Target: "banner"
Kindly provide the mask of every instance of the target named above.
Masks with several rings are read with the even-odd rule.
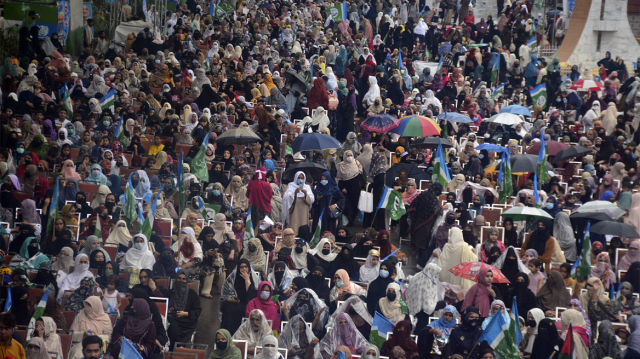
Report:
[[[215,9],[214,16],[219,19],[232,14],[235,12],[235,7],[232,2],[226,1],[222,2],[215,6]]]
[[[348,4],[349,3],[345,2],[341,4],[340,4],[330,7],[325,10],[328,14],[328,16],[331,16],[336,23],[338,23],[347,19],[348,11]]]

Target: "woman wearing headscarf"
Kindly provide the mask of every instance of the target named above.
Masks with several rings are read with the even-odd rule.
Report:
[[[41,265],[50,261],[47,256],[40,252],[40,246],[36,237],[30,237],[24,241],[20,250],[11,260],[8,267],[15,268],[40,268]]]
[[[575,241],[574,231],[567,213],[561,211],[555,216],[554,223],[553,237],[557,239],[561,249],[563,252],[567,261],[575,262],[577,256],[576,239]]]
[[[267,281],[262,281],[258,287],[259,289],[259,295],[248,303],[246,308],[245,317],[249,318],[250,314],[254,309],[258,309],[262,311],[267,319],[272,321],[271,329],[274,330],[279,331],[280,327],[280,321],[278,313],[279,307],[272,301],[273,289],[272,285]]]
[[[313,215],[313,221],[312,228],[316,228],[322,212],[325,209],[325,215],[323,215],[321,227],[322,231],[329,231],[334,232],[336,228],[336,219],[330,218],[328,211],[336,208],[341,209],[345,208],[345,195],[344,195],[330,171],[324,171],[321,176],[318,183],[315,188],[314,194]]]
[[[603,285],[599,278],[593,277],[587,280],[586,287],[587,291],[580,294],[579,301],[585,313],[589,319],[590,323],[596,323],[604,320],[617,321],[616,314],[618,312],[620,307],[618,302],[610,299],[605,293]],[[591,336],[595,337],[596,326],[592,324],[591,331]]]
[[[331,302],[342,300],[344,300],[344,296],[347,294],[354,295],[359,295],[363,294],[366,295],[366,290],[356,284],[351,282],[349,275],[345,269],[340,269],[335,272],[334,278],[335,282],[335,286],[331,289],[330,293],[329,298]]]
[[[209,357],[211,359],[242,359],[242,352],[236,346],[233,342],[233,338],[227,329],[219,329],[216,333],[214,340],[216,344],[215,348],[211,353]]]
[[[104,185],[106,186],[108,181],[107,178],[102,172],[100,165],[94,163],[91,167],[91,171],[90,175],[85,178],[83,182],[89,184]]]
[[[151,318],[151,313],[148,302],[143,299],[137,298],[133,300],[130,313],[123,316],[114,327],[112,335],[113,344],[111,348],[111,356],[119,355],[123,340],[128,340],[133,343],[140,354],[143,358],[149,357],[154,351],[156,344],[156,333],[155,326]]]
[[[204,257],[202,247],[198,241],[196,240],[195,233],[191,227],[183,227],[178,240],[172,244],[171,248],[177,255],[178,266],[183,269],[192,274],[196,272],[199,263],[201,263]]]
[[[327,238],[321,238],[319,243],[314,249],[310,250],[310,252],[318,262],[319,266],[322,267],[325,273],[329,273],[332,267],[333,263],[339,253],[333,253],[333,249],[335,249],[335,245],[332,245],[332,242]]]
[[[548,318],[545,318],[540,321],[536,327],[537,333],[532,350],[531,355],[531,359],[557,359],[560,353],[560,349],[561,344],[557,329],[554,321]]]
[[[617,268],[619,270],[628,270],[634,262],[640,262],[640,240],[635,240],[630,242],[628,248],[627,254],[620,259],[619,260]]]
[[[408,310],[406,305],[402,300],[402,293],[398,284],[392,281],[387,287],[385,296],[379,299],[376,310],[385,316],[389,320],[396,325],[408,318]]]
[[[140,270],[145,269],[152,270],[155,260],[153,253],[149,248],[147,237],[143,234],[139,233],[133,237],[133,247],[126,252],[123,260],[120,264],[120,270],[125,271],[130,268]]]
[[[324,86],[324,82],[322,77],[317,77],[314,81],[313,86],[309,92],[307,96],[307,105],[311,111],[319,107],[328,108],[328,103],[329,99],[327,91]]]
[[[462,323],[454,328],[449,335],[449,341],[443,353],[443,358],[449,358],[454,355],[460,355],[464,358],[470,358],[479,359],[481,350],[487,347],[484,341],[478,345],[478,340],[483,332],[481,325],[481,318],[479,310],[474,307],[468,307],[462,316]]]
[[[285,210],[282,214],[283,223],[287,227],[293,229],[296,236],[299,227],[306,225],[310,226],[311,224],[309,220],[310,206],[314,203],[315,197],[312,189],[306,182],[306,174],[302,171],[297,171],[294,177],[294,181],[290,182],[283,197],[283,207]]]
[[[412,245],[419,249],[419,259],[418,264],[423,267],[426,266],[426,263],[435,247],[435,243],[432,244],[432,238],[433,227],[436,223],[437,218],[442,215],[442,209],[440,206],[438,198],[442,191],[443,187],[440,183],[435,183],[426,191],[422,192],[415,198],[407,211],[411,222],[411,229]],[[446,268],[439,264],[446,271],[451,268]]]
[[[111,321],[108,316],[104,311],[100,298],[96,296],[89,296],[85,301],[84,308],[77,313],[70,328],[72,331],[82,333],[87,333],[90,329],[94,335],[103,336],[110,338],[113,331]]]
[[[263,167],[259,167],[256,171],[254,179],[249,182],[247,186],[248,199],[248,203],[251,207],[252,223],[257,223],[263,219],[263,218],[271,213],[271,200],[273,192],[272,188],[266,181],[266,169]]]
[[[198,294],[192,289],[188,287],[187,283],[189,282],[188,273],[183,270],[179,270],[176,277],[173,287],[170,292],[168,305],[170,314],[168,318],[169,325],[168,336],[171,343],[182,342],[186,342],[190,340],[191,336],[197,325],[202,310]]]
[[[497,297],[495,292],[492,287],[493,279],[493,274],[489,267],[484,267],[477,273],[478,283],[472,286],[466,294],[461,309],[463,311],[467,308],[472,306],[478,308],[480,315],[484,318],[489,317],[491,308],[490,305],[491,301]]]
[[[289,323],[285,327],[278,339],[279,346],[283,348],[288,348],[288,358],[295,359],[305,359],[309,350],[313,350],[318,341],[313,332],[306,324],[301,315],[296,315],[290,319]]]
[[[608,289],[611,284],[616,283],[616,277],[614,272],[611,267],[609,256],[607,252],[602,252],[597,255],[595,265],[596,266],[591,268],[591,277],[595,277],[600,279],[605,287]]]
[[[34,357],[27,354],[27,358],[31,359],[38,358],[44,358],[49,359],[50,357],[48,353],[56,353],[60,357],[64,356],[60,337],[56,334],[57,326],[53,319],[47,316],[43,316],[36,320],[36,327],[29,343],[37,343],[40,351],[44,353],[44,355]]]
[[[258,285],[260,282],[258,273],[253,270],[248,260],[245,257],[238,262],[237,267],[227,277],[224,283],[220,297],[220,302],[221,310],[223,314],[222,319],[221,326],[231,329],[235,333],[241,323],[241,317],[245,314],[247,303],[258,295]]]
[[[74,264],[74,271],[63,278],[59,286],[58,298],[62,298],[65,291],[70,290],[74,290],[80,287],[81,282],[87,277],[94,278],[93,274],[89,270],[89,259],[87,255],[83,253],[81,253],[76,256]]]
[[[571,295],[566,288],[563,278],[559,271],[551,271],[548,275],[546,281],[541,289],[537,292],[537,299],[539,307],[544,311],[551,311],[555,313],[556,308],[565,306],[571,299]]]
[[[245,186],[243,186],[242,179],[241,177],[236,175],[232,177],[230,184],[226,187],[225,193],[232,196],[233,202],[231,210],[233,215],[236,216],[244,212],[248,209],[248,205],[247,190]]]
[[[428,317],[435,312],[438,302],[444,299],[444,289],[439,279],[439,275],[441,268],[435,263],[428,263],[422,271],[422,275],[418,275],[412,276],[409,286],[405,294],[407,308],[410,314],[418,319],[415,332],[419,332],[428,322]]]
[[[247,352],[250,354],[255,352],[256,347],[260,345],[264,338],[272,334],[272,330],[263,312],[259,309],[255,309],[250,312],[247,320],[243,322],[233,336],[234,340],[246,340]]]
[[[538,259],[545,264],[545,272],[550,273],[550,262],[557,262],[562,263],[566,261],[563,253],[555,238],[550,235],[552,227],[550,221],[543,219],[539,219],[535,230],[528,233],[520,250],[520,256],[523,257],[527,249],[534,249],[538,254]]]
[[[563,334],[563,338],[568,332],[569,326],[571,325],[573,333],[574,354],[576,359],[585,359],[589,358],[589,339],[585,327],[585,322],[581,313],[573,309],[568,309],[562,313],[561,318]]]
[[[442,269],[439,276],[441,282],[446,282],[452,284],[461,285],[465,288],[471,288],[474,284],[473,282],[453,275],[448,270],[461,263],[477,261],[477,256],[473,252],[469,246],[463,239],[462,230],[458,228],[451,228],[449,232],[449,242],[444,247],[438,258],[438,264]]]
[[[607,357],[616,359],[620,359],[623,357],[621,348],[618,344],[617,339],[612,322],[606,320],[599,323],[597,342],[591,345],[589,349],[589,359],[598,359]]]
[[[327,359],[333,356],[334,352],[342,346],[344,347],[343,351],[350,356],[351,353],[359,355],[363,353],[368,344],[368,342],[364,336],[357,330],[357,328],[347,313],[340,313],[335,320],[336,324],[325,336],[318,344],[315,349],[315,355]]]

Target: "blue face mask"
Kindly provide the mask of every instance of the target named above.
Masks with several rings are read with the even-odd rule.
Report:
[[[337,282],[336,281],[336,285],[339,289],[340,288],[344,286],[344,282],[342,280]]]
[[[385,278],[387,278],[389,276],[389,272],[386,270],[380,270],[379,273],[380,277]]]
[[[305,185],[304,184],[304,180],[302,179],[297,179],[296,182],[298,185],[299,186]]]
[[[222,193],[218,190],[213,190],[212,192],[214,196],[218,196]]]
[[[68,134],[69,135],[74,135],[75,131],[74,129],[69,129],[67,130]]]
[[[553,209],[554,206],[553,203],[546,203],[545,206],[547,209]]]
[[[324,186],[326,186],[328,184],[328,180],[321,180],[320,183]]]
[[[155,60],[156,65],[157,64],[160,64],[162,62],[159,60]]]
[[[141,250],[144,248],[144,243],[135,243],[135,245],[134,245],[136,249]]]
[[[103,121],[103,125],[107,127],[111,124],[110,123],[109,121]]]
[[[16,150],[19,154],[23,154],[25,151],[25,149],[23,148],[19,148]]]

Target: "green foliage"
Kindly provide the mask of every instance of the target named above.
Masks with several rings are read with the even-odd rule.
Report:
[[[3,31],[0,31],[0,59],[4,59],[12,56],[18,56],[19,50],[19,25],[7,28]]]

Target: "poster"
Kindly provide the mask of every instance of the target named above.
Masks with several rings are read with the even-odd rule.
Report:
[[[218,4],[215,8],[215,14],[214,16],[219,19],[220,19],[228,15],[232,15],[235,11],[236,9],[234,5],[230,2],[229,1],[225,1]]]
[[[93,17],[92,14],[92,3],[88,2],[84,2],[83,5],[83,26],[87,24],[87,21],[88,19]]]
[[[58,17],[58,38],[60,42],[63,46],[65,45],[69,30],[69,16],[70,18],[69,9],[69,1],[57,1]]]
[[[336,24],[347,19],[348,12],[347,5],[348,3],[344,2],[344,3],[336,5],[335,5],[324,10],[329,14],[327,15],[332,17]]]

